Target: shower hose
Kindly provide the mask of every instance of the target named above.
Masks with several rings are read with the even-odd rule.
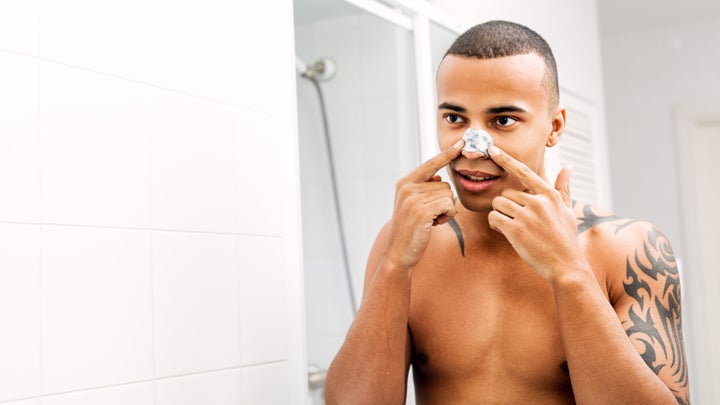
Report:
[[[312,82],[317,92],[320,106],[322,121],[325,143],[328,160],[332,192],[336,216],[336,220],[341,249],[347,288],[353,315],[356,315],[357,311],[356,299],[353,285],[352,276],[349,263],[341,206],[339,195],[332,144],[330,134],[324,97],[321,86],[317,79],[313,76],[303,75],[304,77]]]

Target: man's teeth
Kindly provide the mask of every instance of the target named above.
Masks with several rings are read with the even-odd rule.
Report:
[[[463,176],[472,181],[481,181],[490,180],[495,178],[495,176],[487,177],[477,177],[466,175],[465,176]]]

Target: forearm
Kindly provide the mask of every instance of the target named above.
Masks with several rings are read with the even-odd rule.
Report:
[[[636,349],[628,338],[612,307],[603,293],[589,267],[582,265],[582,269],[552,281],[554,291],[562,339],[568,361],[575,398],[578,404],[637,404],[641,403],[656,404],[677,404],[672,393],[657,375],[646,365]]]
[[[327,404],[366,404],[370,403],[397,404],[404,403],[406,386],[407,371],[408,317],[410,301],[410,271],[381,263],[365,295],[361,306],[342,347],[329,368],[325,391]]]

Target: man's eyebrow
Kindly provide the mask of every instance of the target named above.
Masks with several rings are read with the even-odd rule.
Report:
[[[461,113],[465,113],[467,111],[466,108],[446,102],[442,103],[438,105],[438,110],[445,109],[446,109]]]
[[[518,106],[512,105],[503,105],[505,106],[491,107],[486,110],[486,114],[491,114],[489,115],[498,114],[511,112],[520,113],[527,113],[527,110],[524,109]]]
[[[486,109],[485,113],[491,115],[495,114],[508,113],[527,113],[528,111],[518,106],[514,105],[501,105],[503,106],[491,107]],[[438,105],[438,110],[446,109],[460,113],[464,113],[468,110],[464,107],[447,102],[444,102]]]

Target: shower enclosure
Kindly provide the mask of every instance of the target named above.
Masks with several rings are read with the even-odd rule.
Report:
[[[442,55],[459,30],[446,22],[438,23],[417,10],[397,2],[326,0],[295,0],[295,31],[299,73],[297,81],[306,313],[307,356],[316,403],[322,403],[322,376],[343,341],[354,314],[351,296],[357,297],[358,306],[362,292],[366,259],[377,232],[391,216],[394,196],[394,185],[398,178],[417,166],[422,159],[435,153],[434,70]],[[335,67],[334,74],[312,81],[304,73],[319,60],[329,60]]]

